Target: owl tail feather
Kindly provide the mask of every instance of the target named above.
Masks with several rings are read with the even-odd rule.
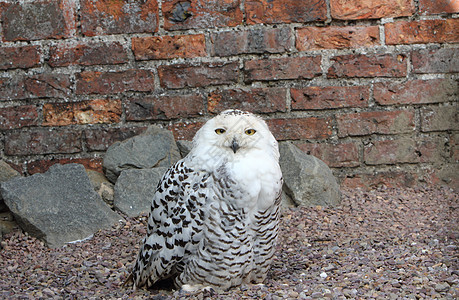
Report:
[[[133,274],[131,272],[128,277],[121,286],[124,287],[131,284],[134,284],[134,290],[136,290],[136,289],[133,278]]]

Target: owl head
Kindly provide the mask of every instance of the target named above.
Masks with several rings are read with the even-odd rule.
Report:
[[[262,152],[264,153],[269,152],[276,160],[279,157],[278,146],[277,142],[265,122],[259,117],[251,113],[239,110],[226,110],[215,117],[206,122],[196,134],[193,140],[193,152],[198,152],[202,155],[205,151],[209,156],[231,160],[239,156],[246,155],[250,153],[256,154]]]

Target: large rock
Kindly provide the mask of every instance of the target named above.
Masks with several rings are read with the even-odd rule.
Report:
[[[140,135],[127,139],[121,142],[117,142],[108,148],[104,158],[103,165],[106,176],[111,182],[115,183],[122,170],[131,169],[147,169],[157,167],[168,167],[180,159],[180,153],[173,136],[171,132],[167,130],[153,125],[148,128],[145,132]]]
[[[116,208],[130,217],[135,217],[141,214],[150,212],[151,202],[158,183],[168,168],[164,167],[160,167],[156,168],[139,170],[133,169],[123,171],[116,182],[115,187],[114,206]]]
[[[49,247],[58,247],[70,242],[87,238],[100,229],[109,227],[123,218],[110,209],[93,189],[83,166],[78,164],[69,164],[65,165],[55,164],[46,173],[33,175],[29,177],[14,178],[1,184],[0,188],[6,204],[10,209],[19,225],[30,234],[45,241]]]
[[[8,180],[12,178],[20,176],[20,173],[13,169],[10,165],[5,162],[1,160],[0,161],[0,183]],[[0,212],[4,212],[8,211],[8,209],[5,203],[1,194],[0,192]]]
[[[313,206],[317,205],[324,206],[337,206],[340,202],[340,195],[339,186],[329,167],[322,161],[313,156],[307,155],[294,145],[288,142],[280,143],[279,149],[280,151],[280,164],[284,179],[284,184],[283,188],[288,197],[292,199],[295,204],[305,206]]]

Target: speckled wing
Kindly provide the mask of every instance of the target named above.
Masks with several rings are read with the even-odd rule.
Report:
[[[185,166],[184,160],[180,160],[165,173],[158,185],[152,201],[151,211],[148,220],[147,234],[143,241],[132,275],[135,287],[152,286],[156,281],[172,277],[183,270],[184,258],[193,252],[201,237],[202,233],[203,205],[207,198],[206,181],[209,175],[204,172],[196,172],[192,169]]]

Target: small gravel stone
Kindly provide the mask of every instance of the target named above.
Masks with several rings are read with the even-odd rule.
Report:
[[[394,189],[380,188],[372,191],[352,190],[343,190],[341,206],[333,208],[321,207],[305,207],[283,208],[278,243],[273,264],[263,285],[248,285],[224,291],[186,293],[182,291],[133,289],[123,285],[134,262],[146,227],[146,215],[135,218],[126,218],[126,222],[96,233],[92,239],[54,249],[47,249],[42,242],[29,236],[18,229],[3,235],[0,253],[0,299],[221,299],[447,299],[459,299],[459,259],[457,255],[459,236],[459,196],[457,192],[447,188],[418,187],[405,189]]]

